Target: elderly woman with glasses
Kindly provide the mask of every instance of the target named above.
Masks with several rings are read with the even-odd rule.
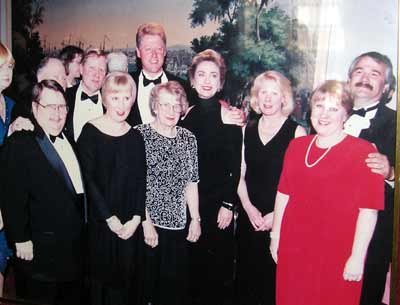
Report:
[[[197,149],[196,138],[190,131],[177,125],[179,118],[184,114],[188,107],[185,91],[177,81],[170,81],[163,84],[156,85],[152,90],[150,96],[150,108],[155,119],[152,123],[140,125],[136,127],[141,133],[145,141],[147,170],[146,215],[146,220],[142,223],[146,245],[145,256],[146,262],[145,301],[154,304],[187,304],[185,300],[186,294],[187,242],[196,242],[201,234],[197,184],[199,180],[198,172]]]

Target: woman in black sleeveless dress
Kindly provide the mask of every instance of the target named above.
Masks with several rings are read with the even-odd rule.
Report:
[[[238,192],[242,204],[239,208],[239,214],[237,230],[238,252],[237,260],[236,295],[237,304],[250,305],[264,304],[269,305],[275,304],[275,264],[269,252],[270,237],[268,232],[271,228],[275,198],[285,152],[290,140],[298,136],[307,135],[304,129],[288,117],[294,108],[290,81],[280,73],[273,71],[266,71],[255,79],[251,92],[251,105],[254,110],[261,115],[258,119],[248,122],[244,132],[244,143],[241,175]]]

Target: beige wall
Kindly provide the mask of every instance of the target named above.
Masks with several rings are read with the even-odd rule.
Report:
[[[11,42],[12,42],[11,37],[11,0],[0,0],[0,41],[7,45],[10,49],[12,47]]]

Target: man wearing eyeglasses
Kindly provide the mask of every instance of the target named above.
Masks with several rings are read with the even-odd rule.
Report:
[[[62,132],[66,119],[68,109],[65,101],[63,88],[54,80],[43,80],[33,87],[32,107],[34,131],[21,131],[13,134],[4,148],[1,189],[2,199],[2,211],[9,241],[15,248],[14,270],[17,277],[23,280],[26,286],[21,296],[17,288],[17,296],[37,303],[54,304],[80,304],[83,248],[82,238],[86,212],[84,200],[82,177],[77,159],[68,139]]]

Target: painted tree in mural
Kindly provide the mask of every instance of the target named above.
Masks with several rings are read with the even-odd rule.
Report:
[[[16,91],[21,91],[30,81],[28,74],[32,73],[40,61],[44,56],[37,27],[43,23],[44,7],[44,0],[13,0],[12,5],[12,28],[13,48],[13,52],[16,62],[16,73],[18,77],[18,86],[21,88],[17,88]]]
[[[220,52],[224,57],[228,67],[226,91],[234,104],[238,100],[242,100],[255,76],[264,71],[270,69],[280,71],[291,79],[295,85],[296,79],[292,73],[292,67],[301,63],[305,55],[297,48],[296,31],[296,20],[290,19],[284,11],[277,6],[270,5],[273,0],[194,0],[190,18],[192,27],[202,26],[209,20],[218,22],[220,26],[217,32],[210,36],[203,36],[192,41],[192,50],[198,52],[207,48],[212,48]]]

